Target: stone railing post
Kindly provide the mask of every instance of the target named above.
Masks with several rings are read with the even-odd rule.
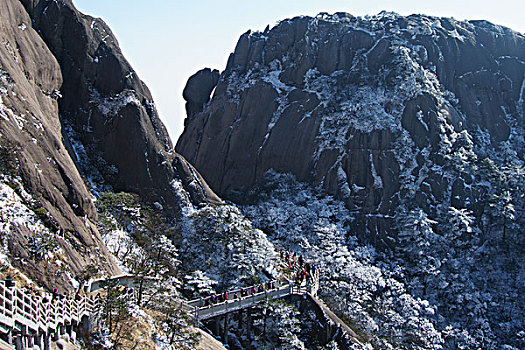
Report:
[[[17,350],[25,350],[25,343],[22,334],[18,334],[15,338],[14,342],[15,348]]]
[[[35,333],[34,338],[34,343],[39,349],[43,349],[44,341],[44,334],[39,330]]]
[[[85,296],[78,300],[66,297],[52,299],[46,295],[37,297],[20,289],[7,287],[4,282],[0,280],[0,320],[6,328],[8,344],[14,344],[16,349],[24,349],[36,346],[41,349],[50,350],[51,337],[53,333],[53,340],[57,340],[67,332],[71,339],[75,339],[74,325],[79,323],[89,318],[94,310],[94,302],[92,297]],[[21,328],[13,340],[13,330],[15,319]]]
[[[12,295],[8,290],[3,281],[0,284],[0,314],[4,319],[5,317],[5,321],[11,323],[12,319],[12,312],[9,310],[12,310]]]
[[[49,329],[43,336],[43,342],[42,349],[45,350],[50,350],[51,346],[51,337]]]

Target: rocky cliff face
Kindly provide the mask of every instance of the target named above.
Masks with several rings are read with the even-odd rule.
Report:
[[[472,210],[480,217],[486,190],[472,185],[483,159],[523,164],[525,42],[523,34],[483,21],[462,22],[451,19],[415,15],[404,17],[390,12],[363,19],[339,13],[334,15],[320,14],[316,18],[300,17],[283,21],[269,31],[242,34],[210,101],[200,113],[188,113],[185,130],[176,147],[200,172],[217,193],[230,198],[249,189],[270,169],[293,173],[298,179],[320,187],[345,202],[347,207],[359,216],[353,227],[366,236],[387,231],[401,207],[416,206],[436,217],[450,206]]]
[[[416,15],[405,17],[390,12],[362,18],[340,13],[284,20],[270,30],[242,35],[214,90],[206,85],[198,93],[214,92],[210,100],[189,114],[176,149],[193,163],[216,192],[242,204],[243,213],[278,245],[290,248],[317,262],[322,273],[320,295],[347,320],[354,320],[378,349],[458,349],[523,348],[523,288],[525,240],[524,227],[525,186],[524,161],[525,36],[485,21],[465,21]],[[197,98],[187,95],[188,104]]]
[[[171,142],[164,126],[159,118],[149,90],[139,78],[121,53],[116,39],[103,21],[78,12],[70,1],[38,1],[22,0],[23,4],[31,16],[33,24],[59,63],[63,78],[59,106],[62,124],[66,132],[70,152],[94,189],[99,190],[108,185],[115,191],[126,191],[138,193],[145,199],[162,204],[177,210],[179,200],[172,188],[172,181],[176,176],[186,184],[192,184],[188,188],[195,203],[219,200],[186,161],[173,151]]]
[[[13,265],[47,286],[68,286],[70,277],[78,276],[90,264],[110,274],[118,271],[100,238],[93,200],[100,192],[109,190],[134,192],[150,203],[158,202],[165,212],[176,216],[181,204],[181,184],[195,205],[220,201],[189,163],[172,149],[171,140],[158,116],[150,93],[122,55],[115,38],[102,20],[83,15],[75,9],[71,1],[24,1],[8,0],[1,3],[0,52],[0,124],[2,155],[2,244]],[[47,253],[52,254],[59,262],[50,264]],[[55,272],[65,265],[67,273]]]
[[[12,253],[14,263],[36,280],[48,285],[68,285],[67,276],[54,273],[58,266],[39,259],[30,259],[32,243],[43,235],[49,235],[62,251],[65,263],[69,265],[72,273],[77,274],[87,265],[102,266],[109,274],[117,271],[98,234],[96,227],[96,213],[88,190],[62,141],[63,136],[57,101],[63,79],[59,64],[37,32],[31,27],[31,19],[20,2],[9,0],[1,3],[0,52],[0,124],[2,155],[2,184],[10,182],[16,193],[2,187],[2,239]],[[24,219],[17,208],[21,194],[25,196],[24,203],[48,224],[42,227],[36,214]],[[22,179],[23,183],[16,183],[16,178]]]

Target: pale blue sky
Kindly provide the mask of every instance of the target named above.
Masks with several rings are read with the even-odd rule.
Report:
[[[299,15],[315,15],[320,12],[347,12],[356,16],[375,14],[383,10],[394,11],[404,15],[419,13],[443,17],[453,17],[459,20],[468,19],[486,19],[494,23],[506,26],[520,32],[525,33],[525,1],[511,0],[490,1],[478,0],[442,0],[426,1],[400,0],[396,1],[376,0],[272,0],[250,1],[228,0],[217,1],[203,0],[73,0],[76,7],[84,13],[101,18],[111,27],[126,57],[142,79],[151,90],[162,120],[166,125],[174,143],[182,131],[185,115],[182,91],[188,77],[201,68],[208,67],[223,70],[229,55],[233,50],[240,35],[249,29],[262,30],[268,25],[273,26],[279,20]]]

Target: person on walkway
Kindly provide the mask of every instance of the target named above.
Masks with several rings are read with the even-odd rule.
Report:
[[[303,274],[300,272],[298,272],[297,275],[296,279],[297,283],[298,286],[299,284],[299,287],[302,283],[303,278]]]
[[[302,267],[302,266],[304,262],[302,255],[299,255],[298,262],[300,267]]]

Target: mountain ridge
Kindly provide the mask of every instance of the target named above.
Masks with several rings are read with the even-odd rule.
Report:
[[[214,91],[213,96],[201,113],[188,116],[185,129],[175,148],[193,163],[219,195],[226,196],[249,189],[269,169],[293,173],[298,179],[321,187],[347,203],[349,209],[365,208],[365,212],[392,216],[403,179],[416,175],[401,170],[408,167],[402,153],[395,154],[395,148],[402,142],[414,142],[413,158],[427,146],[433,164],[442,165],[446,155],[441,149],[443,143],[452,142],[464,130],[488,132],[492,146],[511,139],[516,149],[522,147],[523,121],[523,82],[525,51],[523,35],[484,21],[464,22],[428,16],[403,16],[384,12],[367,20],[346,14],[320,15],[314,18],[302,17],[282,21],[275,27],[262,33],[247,32],[241,36]],[[439,197],[450,184],[430,174],[418,180],[427,182],[430,190],[415,190],[427,197]],[[425,168],[423,160],[419,158],[412,171]],[[464,191],[465,184],[458,182],[453,190]],[[515,136],[510,135],[513,122]],[[417,199],[420,206],[425,199]]]
[[[116,39],[107,25],[101,20],[83,14],[76,10],[71,2],[38,1],[22,1],[32,17],[33,23],[59,62],[64,78],[63,95],[59,102],[62,122],[66,130],[71,130],[68,136],[83,144],[91,166],[97,169],[92,186],[96,188],[97,177],[103,177],[97,181],[109,184],[117,191],[125,190],[139,193],[144,198],[177,207],[177,199],[170,190],[170,180],[178,175],[190,184],[193,175],[188,164],[178,155],[172,152],[172,143],[163,124],[160,120],[149,90],[123,56]],[[197,176],[194,188],[190,192],[196,203],[207,200],[219,200]],[[135,129],[141,131],[134,136]]]
[[[364,19],[341,13],[283,20],[271,29],[242,35],[224,73],[204,68],[189,79],[183,96],[187,102],[186,130],[176,146],[189,160],[175,152],[155,109],[150,93],[120,52],[115,38],[103,21],[79,13],[69,0],[8,0],[0,4],[0,242],[0,274],[23,273],[47,289],[73,290],[90,274],[113,275],[119,268],[132,273],[153,275],[159,281],[147,291],[149,304],[164,316],[170,315],[180,322],[172,336],[187,347],[196,345],[184,316],[165,309],[179,298],[193,298],[265,281],[283,268],[277,245],[315,263],[321,272],[319,295],[375,347],[388,349],[523,348],[525,315],[523,286],[525,241],[523,211],[525,191],[523,113],[525,58],[523,35],[491,24],[415,15],[406,17],[386,12]],[[275,303],[260,312],[268,323],[254,315],[253,328],[266,335],[250,340],[236,324],[242,317],[231,316],[230,344],[239,347],[316,347],[317,319],[289,304]],[[169,341],[150,333],[147,339],[168,345]],[[235,202],[223,202],[211,188]],[[161,319],[159,325],[165,329],[173,321]],[[318,346],[334,348],[334,342]]]
[[[1,109],[2,119],[0,127],[2,135],[3,157],[2,173],[6,182],[5,175],[20,178],[11,185],[28,198],[28,205],[47,222],[48,229],[62,234],[57,243],[65,252],[67,262],[77,275],[86,264],[105,265],[104,269],[110,273],[118,271],[101,240],[96,227],[97,216],[88,191],[61,140],[61,127],[58,118],[58,108],[56,100],[62,79],[58,64],[39,36],[31,27],[31,20],[19,2],[10,0],[2,3],[2,48],[0,62],[2,76],[1,89]],[[70,283],[65,276],[42,273],[46,269],[54,270],[53,266],[42,267],[42,261],[28,264],[30,237],[46,232],[47,228],[39,227],[36,215],[23,225],[17,222],[17,214],[7,206],[3,207],[4,237],[10,239],[10,249],[19,260],[14,260],[18,267],[29,272],[36,280],[48,286],[55,285],[66,286]],[[100,256],[90,255],[86,250],[99,250]],[[15,203],[17,194],[12,193]],[[74,248],[84,245],[85,249]],[[11,28],[11,23],[19,23]]]

